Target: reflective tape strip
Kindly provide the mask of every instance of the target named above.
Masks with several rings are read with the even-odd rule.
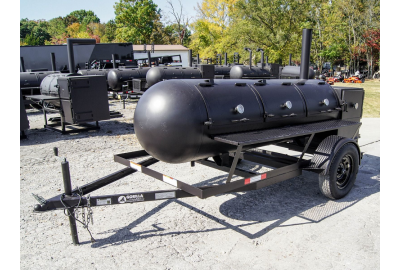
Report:
[[[142,172],[142,166],[139,164],[137,164],[131,161],[130,163],[130,167],[140,172]]]
[[[177,180],[168,176],[164,175],[163,176],[163,181],[167,183],[176,187],[177,187]]]
[[[256,182],[261,180],[266,179],[266,173],[263,174],[249,178],[245,179],[244,183],[245,185]]]

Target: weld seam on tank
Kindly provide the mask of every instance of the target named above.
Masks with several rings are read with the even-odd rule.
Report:
[[[253,88],[257,94],[257,97],[260,101],[262,105],[262,110],[264,114],[264,115],[261,116],[264,118],[264,122],[266,122],[267,121],[266,116],[266,115],[268,112],[260,93],[259,92],[254,86],[255,85],[250,85],[250,88]]]
[[[305,107],[304,108],[306,113],[306,117],[309,117],[309,108],[308,110],[309,104],[308,105],[307,100],[304,94],[299,87],[295,84],[293,84],[294,88],[295,88],[302,98],[304,102]]]

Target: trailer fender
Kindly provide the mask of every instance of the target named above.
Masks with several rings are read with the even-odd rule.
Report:
[[[358,151],[359,161],[359,165],[361,162],[362,154],[359,147],[358,143],[354,140],[349,138],[333,135],[324,139],[318,146],[310,162],[309,169],[313,170],[317,170],[324,174],[328,172],[333,159],[337,152],[345,145],[349,143],[355,145]]]

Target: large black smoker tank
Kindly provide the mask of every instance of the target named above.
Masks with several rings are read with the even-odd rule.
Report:
[[[134,79],[146,78],[146,75],[150,68],[151,67],[143,67],[145,68],[140,67],[142,68],[124,69],[114,69],[109,71],[107,75],[107,81],[110,88],[115,91],[122,90],[122,85],[127,81]]]
[[[181,163],[214,156],[231,151],[235,151],[236,147],[214,141],[209,137],[212,135],[271,128],[275,127],[336,119],[339,117],[339,100],[337,94],[330,86],[319,80],[269,80],[265,81],[245,80],[207,80],[194,79],[190,80],[173,80],[160,82],[149,88],[141,98],[136,108],[134,118],[135,132],[141,145],[149,154],[162,161],[170,163]]]

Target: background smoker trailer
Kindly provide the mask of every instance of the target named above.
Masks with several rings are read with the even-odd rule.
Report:
[[[113,160],[126,166],[124,169],[72,190],[68,163],[64,157],[61,163],[65,192],[47,200],[34,194],[39,203],[33,209],[38,212],[62,209],[68,214],[73,244],[79,244],[76,221],[82,222],[87,230],[92,216],[91,207],[190,197],[206,198],[224,193],[256,190],[301,175],[303,170],[313,171],[319,174],[319,187],[322,194],[331,199],[338,199],[347,195],[354,185],[362,155],[357,142],[361,124],[364,90],[360,88],[332,87],[323,81],[308,79],[311,37],[311,30],[303,29],[302,55],[300,79],[258,80],[239,79],[219,80],[207,79],[169,80],[157,83],[144,93],[136,108],[134,118],[136,136],[144,150],[115,155]],[[171,163],[189,163],[193,166],[199,164],[223,171],[228,173],[225,184],[204,186],[191,185],[150,168],[154,164],[160,161]],[[89,193],[136,172],[145,174],[174,187],[175,189],[96,196],[90,197]],[[241,159],[276,168],[270,171],[259,173],[240,169],[236,166]],[[255,149],[266,145],[275,145],[299,151],[299,158],[280,153]],[[78,208],[87,208],[88,218],[82,221],[75,214]],[[313,155],[310,160],[304,159],[305,152]],[[241,178],[232,182],[233,175],[237,175]]]

